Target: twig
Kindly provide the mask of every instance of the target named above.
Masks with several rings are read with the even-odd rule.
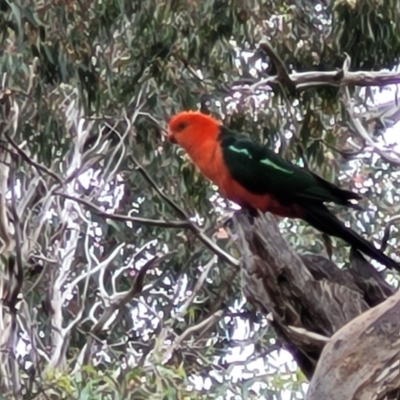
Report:
[[[130,156],[136,165],[136,168],[150,185],[153,187],[161,198],[174,209],[178,216],[184,219],[188,220],[189,218],[188,216],[183,209],[178,206],[171,198],[166,195],[163,191],[151,177],[147,172],[145,169],[133,155]]]
[[[325,140],[321,140],[321,143],[327,147],[341,155],[343,158],[347,159],[351,159],[356,157],[362,153],[363,153],[365,147],[362,147],[358,149],[352,150],[342,150],[330,144],[326,141]]]
[[[10,136],[6,130],[4,134],[7,140],[10,144],[16,151],[21,157],[21,158],[29,164],[36,168],[38,171],[43,172],[50,176],[54,179],[62,186],[63,182],[61,178],[56,174],[52,171],[43,165],[35,161],[26,154],[14,141]]]
[[[211,259],[204,267],[204,269],[197,281],[192,291],[192,292],[188,297],[178,313],[175,315],[174,319],[177,320],[183,317],[185,314],[188,308],[194,299],[197,295],[197,294],[202,287],[212,267],[216,262],[216,256],[214,255]]]
[[[195,325],[188,327],[181,335],[177,337],[172,345],[167,348],[164,357],[165,361],[169,360],[173,353],[189,335],[190,335],[201,330],[208,329],[221,319],[224,313],[224,310],[218,310],[207,318],[199,323]]]
[[[260,48],[268,55],[271,60],[277,71],[277,76],[279,83],[284,84],[291,93],[295,92],[296,87],[289,74],[288,70],[279,56],[273,48],[269,41],[264,39],[260,44]]]
[[[398,165],[400,165],[400,158],[393,157],[385,151],[378,147],[378,146],[375,142],[370,136],[367,131],[362,124],[359,118],[355,117],[354,108],[354,103],[351,98],[348,86],[344,90],[344,100],[346,107],[348,107],[349,122],[357,134],[378,153],[382,158],[391,163]]]
[[[110,213],[106,212],[102,210],[97,206],[91,202],[82,198],[78,198],[67,194],[56,191],[54,194],[61,197],[71,200],[86,206],[92,211],[101,217],[106,218],[117,221],[124,222],[131,222],[137,224],[152,226],[162,227],[167,228],[190,228],[190,222],[180,220],[178,221],[168,221],[151,219],[139,217],[134,217],[120,214]]]
[[[104,268],[104,269],[108,267],[111,262],[115,259],[120,251],[125,245],[124,241],[123,243],[119,244],[110,254],[108,257],[101,262],[94,268],[87,271],[79,275],[71,282],[67,285],[71,288],[71,291],[77,286],[79,282],[86,278],[91,276],[99,271]],[[64,291],[64,297],[65,295],[70,293],[65,292]]]
[[[11,372],[11,377],[13,384],[13,391],[15,396],[20,389],[19,372],[16,356],[17,336],[18,327],[17,318],[17,311],[16,307],[23,283],[23,272],[22,243],[20,219],[16,209],[17,199],[15,191],[15,168],[10,168],[11,196],[11,212],[13,219],[15,243],[15,250],[16,256],[14,262],[10,256],[8,259],[9,290],[4,300],[4,302],[9,309],[11,321],[11,326],[8,337],[9,361],[9,365]]]
[[[146,262],[146,264],[140,269],[133,285],[128,291],[121,293],[116,293],[110,298],[111,302],[110,304],[94,326],[92,327],[91,332],[92,334],[96,334],[102,330],[105,325],[113,315],[115,311],[120,310],[124,306],[136,296],[141,293],[143,288],[143,284],[146,273],[156,265],[161,257],[154,257],[154,258]]]
[[[184,66],[195,79],[199,83],[203,86],[204,86],[204,81],[190,65],[188,61],[183,58],[181,58],[181,60]]]
[[[9,219],[7,211],[8,211],[6,201],[6,195],[8,188],[8,184],[10,173],[10,168],[9,164],[11,163],[11,154],[8,152],[0,152],[0,255],[8,253],[13,248],[14,244],[14,240],[11,235],[9,231]]]
[[[338,71],[336,78],[338,80],[344,79],[347,75],[349,71],[349,69],[351,65],[351,58],[348,53],[344,53],[345,59],[343,63],[342,70]]]
[[[82,349],[78,357],[78,360],[75,367],[75,372],[78,367],[87,364],[94,340],[100,340],[97,336],[110,320],[113,316],[115,312],[119,310],[123,307],[136,296],[140,294],[143,288],[143,284],[146,273],[158,263],[161,257],[155,257],[150,260],[140,269],[133,285],[128,291],[122,293],[118,293],[110,297],[111,302],[90,330],[88,339],[86,344]],[[95,309],[93,306],[90,312],[94,313]],[[120,314],[118,311],[118,317]]]
[[[387,242],[389,238],[390,234],[390,230],[391,226],[400,221],[400,215],[396,215],[392,217],[387,222],[385,227],[383,237],[381,243],[381,251],[385,251],[387,246]]]
[[[169,198],[150,176],[142,165],[138,161],[134,156],[131,156],[139,171],[152,187],[154,188],[161,198],[169,204],[181,218],[185,220],[188,224],[187,228],[191,229],[202,242],[211,250],[216,254],[220,256],[227,261],[232,265],[236,267],[239,266],[239,261],[234,258],[225,252],[221,249],[211,240],[205,234],[203,230],[196,225],[190,221],[189,217],[184,210],[177,205],[173,200]]]
[[[54,194],[77,202],[86,206],[98,215],[104,218],[108,218],[111,220],[126,222],[130,222],[138,224],[168,228],[174,228],[189,229],[194,232],[197,237],[212,251],[230,264],[235,267],[239,267],[239,261],[224,251],[218,246],[196,225],[189,220],[170,221],[156,220],[138,217],[134,217],[118,214],[113,214],[102,211],[101,209],[89,201],[84,199],[78,198],[56,191],[55,190]]]
[[[15,241],[15,250],[16,256],[14,266],[9,270],[10,276],[10,290],[7,295],[6,304],[10,309],[14,319],[15,318],[16,306],[23,283],[23,267],[22,244],[23,240],[21,230],[20,219],[16,209],[17,200],[17,196],[15,192],[15,168],[10,168],[10,174],[11,206],[11,214],[13,218],[13,222],[15,234],[14,233]]]

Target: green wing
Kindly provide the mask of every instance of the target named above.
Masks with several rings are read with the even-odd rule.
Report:
[[[221,132],[220,137],[224,160],[233,178],[252,193],[261,194],[270,194],[277,198],[284,205],[289,205],[294,203],[313,202],[321,203],[330,202],[355,207],[347,200],[360,198],[357,194],[341,189],[311,172],[302,168],[295,166],[267,148],[254,143],[242,136],[223,128]]]

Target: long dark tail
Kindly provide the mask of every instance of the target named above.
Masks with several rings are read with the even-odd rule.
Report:
[[[355,248],[384,265],[388,268],[400,271],[400,265],[375,247],[372,243],[369,242],[352,230],[348,228],[338,219],[323,205],[310,204],[310,205],[302,206],[302,209],[305,213],[303,219],[317,229],[329,235],[339,237]]]

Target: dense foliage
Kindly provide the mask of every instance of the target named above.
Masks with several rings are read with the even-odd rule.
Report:
[[[0,356],[0,392],[13,398],[20,392],[26,398],[144,399],[235,398],[301,398],[305,380],[287,354],[282,352],[266,318],[246,303],[241,294],[238,270],[228,259],[241,257],[225,222],[234,208],[216,194],[215,188],[199,176],[182,152],[164,141],[161,127],[170,115],[183,109],[201,109],[219,116],[230,128],[245,131],[299,165],[305,165],[332,181],[365,194],[367,211],[358,215],[338,211],[355,229],[379,241],[390,217],[398,213],[399,174],[395,149],[385,144],[384,131],[398,121],[398,105],[394,92],[386,92],[386,105],[379,108],[376,96],[383,98],[377,87],[400,82],[400,74],[382,78],[381,69],[395,69],[400,59],[400,7],[397,0],[336,1],[220,0],[127,1],[123,0],[14,1],[0,0],[0,74],[0,202],[1,278],[0,340],[3,351]],[[281,221],[284,236],[300,252],[325,253],[323,238],[311,228],[293,221]],[[271,62],[272,54],[259,47],[267,39],[297,85],[286,85],[277,62]],[[335,260],[342,264],[347,258],[348,248],[333,239]],[[400,256],[396,246],[399,230],[392,228],[387,252]],[[331,71],[330,79],[321,76]]]

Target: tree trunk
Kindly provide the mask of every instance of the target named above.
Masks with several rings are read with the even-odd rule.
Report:
[[[252,222],[242,213],[237,213],[234,218],[238,241],[242,256],[241,262],[242,288],[247,300],[269,317],[283,348],[289,351],[311,383],[309,399],[364,399],[368,397],[354,397],[336,394],[334,388],[339,387],[338,378],[343,388],[348,387],[350,391],[357,385],[370,387],[381,394],[388,392],[381,387],[389,383],[392,389],[394,380],[392,369],[383,371],[384,367],[370,370],[372,363],[379,360],[375,353],[385,353],[385,348],[389,348],[393,362],[397,361],[396,324],[400,324],[400,308],[396,308],[397,301],[394,296],[386,300],[395,291],[383,278],[360,254],[353,250],[350,255],[351,267],[348,271],[340,269],[328,259],[319,255],[299,255],[288,245],[281,235],[275,219],[271,214],[260,215]],[[337,351],[334,368],[344,368],[346,350],[351,350],[354,357],[360,357],[358,363],[352,364],[356,370],[352,376],[346,372],[339,374],[330,369],[333,361],[331,350]],[[350,335],[353,324],[357,324],[357,336],[350,338],[343,343],[343,335]],[[335,348],[334,335],[337,331],[341,339],[340,351]],[[364,374],[364,381],[361,377],[365,368],[370,374]],[[364,318],[368,318],[368,323],[359,324]],[[364,332],[363,327],[374,330]],[[364,349],[372,347],[370,354]],[[327,378],[331,384],[325,386]],[[382,305],[372,309],[377,303]],[[320,391],[325,387],[327,392]],[[322,360],[318,365],[322,353]]]

